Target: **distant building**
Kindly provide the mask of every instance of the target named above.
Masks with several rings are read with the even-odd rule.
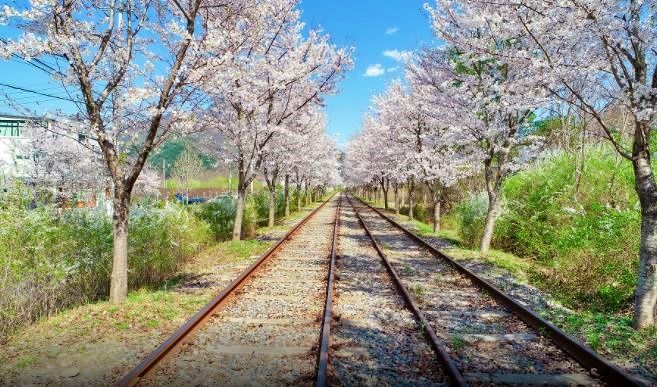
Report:
[[[51,120],[41,117],[20,116],[4,114],[0,114],[0,187],[8,186],[9,182],[17,178],[22,178],[28,175],[32,166],[31,160],[32,150],[31,139],[37,127],[48,128],[51,124]]]

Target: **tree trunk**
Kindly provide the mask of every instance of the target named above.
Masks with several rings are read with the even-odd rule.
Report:
[[[128,292],[128,227],[130,200],[129,194],[121,193],[116,193],[114,200],[113,223],[113,261],[110,288],[110,302],[114,304],[119,304],[126,301]]]
[[[382,193],[383,194],[384,208],[385,209],[387,210],[389,206],[388,203],[388,189],[385,184],[386,183],[381,183]]]
[[[414,202],[413,204],[414,194],[414,183],[412,178],[410,178],[408,184],[408,195],[409,213],[408,211],[409,220],[414,220],[413,210]]]
[[[635,158],[633,164],[635,176],[635,187],[641,203],[641,232],[639,256],[639,270],[635,294],[633,326],[638,329],[655,325],[657,310],[657,188],[651,166],[649,155],[646,151],[646,156]]]
[[[268,227],[273,227],[274,225],[275,220],[276,204],[276,193],[275,186],[269,188],[269,204],[268,223]]]
[[[286,175],[285,177],[284,190],[285,213],[285,217],[289,217],[290,213],[290,199],[289,184],[289,180],[290,176]]]
[[[308,185],[307,182],[304,188],[304,205],[307,206],[309,205],[309,198]]]
[[[397,184],[395,184],[393,188],[394,192],[394,201],[395,211],[396,215],[399,215],[400,209],[399,193],[399,189]]]
[[[301,211],[302,209],[302,192],[301,185],[297,185],[297,211]]]
[[[244,208],[246,188],[239,184],[238,186],[236,204],[233,232],[232,239],[233,241],[237,241],[241,240],[242,225],[243,219]]]
[[[486,215],[484,230],[480,247],[481,254],[487,254],[490,248],[490,244],[492,239],[495,223],[499,213],[500,207],[499,192],[490,191],[488,195],[489,201],[487,216]]]
[[[441,205],[440,201],[439,199],[434,202],[433,231],[435,232],[440,231],[440,225]]]

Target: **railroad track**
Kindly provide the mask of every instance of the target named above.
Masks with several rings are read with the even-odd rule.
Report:
[[[331,385],[341,386],[380,385],[443,385],[447,383],[448,377],[436,355],[432,342],[423,336],[422,320],[417,316],[402,289],[396,282],[393,275],[372,244],[351,206],[343,203],[340,223],[335,287],[336,297],[333,304],[334,317],[331,329]]]
[[[118,385],[217,385],[379,385],[481,385],[500,384],[641,385],[632,378],[431,246],[382,213],[360,201],[356,202],[339,194],[318,207],[120,381]]]
[[[381,257],[390,264],[390,268],[427,322],[428,327],[437,335],[438,345],[445,350],[446,357],[439,356],[454,385],[528,384],[561,385],[623,385],[640,386],[640,382],[600,357],[587,347],[568,336],[562,331],[447,256],[381,212],[359,200],[348,199]]]
[[[330,199],[312,212],[161,345],[150,354],[117,384],[124,386],[139,385],[287,385],[298,384],[305,385],[326,383],[326,364],[328,360],[328,341],[330,329],[331,303],[334,259],[341,195]]]

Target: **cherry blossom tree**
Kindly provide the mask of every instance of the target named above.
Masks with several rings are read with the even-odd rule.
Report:
[[[338,169],[337,152],[334,142],[325,135],[322,130],[308,135],[308,140],[296,155],[291,170],[291,181],[295,184],[297,196],[297,208],[301,209],[303,204],[307,204],[310,199],[311,193],[316,192],[323,191],[326,187],[338,185],[341,181],[338,175]]]
[[[406,181],[409,189],[409,217],[413,218],[413,189],[416,184],[425,184],[430,192],[434,211],[434,229],[439,230],[442,195],[444,188],[451,186],[468,172],[469,154],[463,151],[468,148],[455,136],[449,121],[441,121],[442,116],[433,111],[433,106],[425,101],[431,101],[420,94],[426,86],[420,83],[405,86],[399,81],[394,81],[382,95],[375,97],[370,114],[364,118],[363,133],[350,143],[347,157],[350,173],[360,184],[373,181],[381,186],[385,198],[388,186],[392,184],[395,195],[395,207],[399,210],[398,193],[399,181]],[[424,92],[433,91],[427,88]]]
[[[482,254],[488,253],[496,221],[501,209],[500,191],[505,178],[536,156],[541,144],[541,138],[532,134],[532,120],[541,100],[538,96],[534,98],[532,87],[525,82],[525,74],[522,69],[499,61],[494,58],[472,54],[459,47],[446,47],[432,50],[425,50],[408,69],[413,82],[424,87],[423,98],[440,114],[442,122],[452,122],[454,141],[470,147],[467,153],[474,155],[480,160],[483,170],[488,198],[488,207],[480,249]],[[440,33],[440,25],[435,29]]]
[[[78,138],[78,134],[69,136],[61,133],[75,133],[75,123],[44,119],[39,122],[34,121],[26,126],[26,136],[31,140],[22,144],[21,154],[28,157],[30,162],[27,179],[32,186],[41,188],[50,187],[53,191],[68,195],[84,190],[98,191],[102,187],[106,177],[103,166],[103,161],[98,144],[86,138]],[[83,128],[78,127],[78,131],[82,134]]]
[[[481,56],[489,56],[525,69],[525,82],[545,92],[547,96],[562,103],[569,104],[591,116],[615,150],[632,164],[635,176],[635,186],[641,207],[641,235],[638,278],[635,296],[633,325],[637,328],[655,325],[657,318],[657,210],[657,185],[651,160],[651,135],[655,126],[657,97],[657,30],[655,26],[657,6],[654,1],[615,1],[609,0],[576,2],[568,1],[485,1],[463,3],[454,1],[440,0],[431,12],[434,28],[444,40],[458,47],[465,47]],[[621,106],[631,113],[633,133],[627,142],[618,134],[607,112]],[[471,39],[475,30],[481,39]]]
[[[19,38],[0,47],[0,54],[6,57],[16,54],[26,58],[42,58],[56,61],[58,70],[52,73],[53,78],[72,91],[80,111],[78,115],[87,128],[87,136],[98,143],[109,175],[113,184],[113,203],[114,247],[110,294],[110,302],[120,303],[126,300],[128,279],[128,222],[131,194],[147,159],[154,148],[172,133],[189,126],[191,119],[187,111],[198,102],[194,97],[196,88],[190,86],[207,41],[222,40],[201,21],[201,12],[221,20],[233,15],[244,6],[240,1],[217,3],[201,0],[114,0],[90,2],[47,0],[29,3],[25,8],[4,6],[0,14],[0,20],[13,25],[23,33]]]
[[[218,51],[207,63],[209,69],[203,89],[214,98],[207,119],[220,135],[220,139],[226,145],[223,149],[233,160],[237,167],[238,183],[236,209],[233,233],[233,240],[240,240],[245,197],[247,188],[262,166],[264,153],[271,143],[284,129],[284,123],[299,114],[318,105],[324,95],[333,91],[344,70],[351,66],[350,49],[340,49],[331,44],[327,36],[317,31],[302,33],[303,25],[295,0],[274,0],[265,2],[257,2],[244,10],[243,16],[235,23],[238,28],[227,27],[225,23],[218,23],[218,28],[228,28],[233,32],[225,34],[226,38],[209,49]],[[225,56],[226,47],[236,47],[235,52]],[[226,68],[221,72],[212,71],[214,68]]]
[[[308,157],[303,157],[304,153],[317,157],[314,152],[316,140],[322,137],[325,130],[325,120],[322,114],[314,108],[298,114],[283,123],[279,134],[271,140],[270,144],[263,150],[262,172],[265,178],[269,194],[269,207],[268,226],[273,226],[275,221],[276,201],[276,193],[279,177],[285,177],[284,192],[285,214],[289,216],[289,202],[290,194],[289,190],[290,176],[295,166],[302,167],[310,162]]]

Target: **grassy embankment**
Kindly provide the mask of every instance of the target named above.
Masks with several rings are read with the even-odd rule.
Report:
[[[131,291],[125,304],[113,305],[105,301],[97,301],[45,316],[30,326],[18,330],[6,337],[0,353],[0,381],[32,383],[44,377],[52,382],[61,383],[70,375],[75,374],[76,382],[103,380],[110,383],[124,373],[193,314],[244,268],[269,247],[278,236],[273,234],[287,229],[307,213],[307,209],[294,213],[274,227],[255,230],[257,239],[219,242],[211,244],[176,268],[175,272],[163,281]],[[189,292],[180,290],[190,283],[197,283],[199,279],[207,283]],[[312,203],[311,208],[320,204]]]

